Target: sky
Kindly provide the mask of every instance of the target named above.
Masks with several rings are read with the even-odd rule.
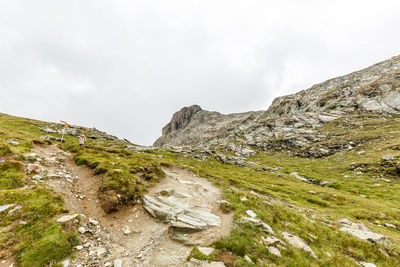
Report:
[[[198,104],[204,109],[228,113],[267,109],[275,97],[297,92],[329,79],[358,70],[400,54],[400,0],[338,0],[163,0],[67,0],[0,0],[0,112],[47,121],[65,120],[72,124],[96,128],[138,144],[150,145],[160,136],[162,127],[168,123],[174,113],[183,107]]]

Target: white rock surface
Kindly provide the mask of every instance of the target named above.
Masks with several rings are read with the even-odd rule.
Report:
[[[8,209],[12,207],[14,207],[17,205],[15,204],[6,204],[8,205],[4,205],[0,206],[0,212],[6,211]]]
[[[310,255],[316,259],[318,259],[316,255],[312,249],[308,246],[306,242],[299,237],[286,232],[283,232],[282,235],[285,240],[291,245],[295,247],[303,250],[309,253],[310,253]]]
[[[386,239],[384,235],[377,233],[372,232],[371,230],[366,227],[363,223],[354,223],[347,219],[340,219],[339,222],[344,226],[340,228],[341,231],[346,232],[364,240],[368,240],[372,242],[378,242],[383,240]]]
[[[364,267],[377,267],[375,264],[371,263],[364,262],[360,262],[360,264]]]
[[[149,197],[151,196],[144,196],[143,201],[144,207],[152,216],[160,219],[171,224],[171,226],[178,228],[186,229],[199,230],[203,230],[211,226],[220,226],[221,222],[221,218],[211,213],[195,209],[183,204],[176,197],[172,196],[167,197],[163,196]]]
[[[72,215],[67,215],[63,216],[56,220],[56,222],[60,223],[64,223],[70,221],[74,219],[78,216],[78,214],[74,214]]]
[[[247,209],[246,214],[253,218],[257,217],[257,213],[256,215],[252,210],[248,210]]]
[[[114,260],[114,267],[122,267],[123,265],[122,266],[122,262],[123,264],[122,259],[116,259],[118,260]]]
[[[64,267],[69,267],[70,263],[70,259],[65,259],[65,260],[61,262],[61,265]]]
[[[96,250],[96,254],[98,258],[102,258],[107,254],[107,250],[105,248],[101,247]]]
[[[215,250],[214,248],[208,247],[198,247],[198,250],[203,254],[207,256],[214,252]]]
[[[260,226],[263,227],[263,230],[273,235],[275,235],[275,233],[271,227],[266,223],[259,219],[248,217],[242,217],[242,219],[243,221],[252,223],[256,225],[256,226]]]
[[[278,249],[274,247],[268,247],[268,249],[269,253],[270,253],[278,257],[282,257],[281,253],[280,253],[279,249]]]

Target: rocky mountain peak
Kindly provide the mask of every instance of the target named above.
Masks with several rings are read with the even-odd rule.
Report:
[[[268,110],[224,115],[217,112],[211,112],[203,110],[198,106],[186,107],[174,114],[172,120],[163,128],[162,135],[156,142],[154,146],[196,146],[209,147],[215,145],[225,146],[232,143],[238,143],[259,149],[268,149],[276,146],[279,140],[279,147],[284,143],[286,147],[295,148],[303,148],[321,140],[322,136],[316,135],[316,129],[328,122],[350,114],[357,113],[400,114],[400,55],[361,70],[317,84],[306,90],[294,94],[276,98]]]
[[[331,79],[319,84],[314,85],[310,88],[291,95],[276,98],[268,109],[268,113],[280,115],[301,112],[328,112],[335,111],[349,113],[356,111],[368,112],[391,113],[400,113],[400,96],[398,93],[400,86],[400,55],[387,60],[376,64],[367,68],[351,73],[347,75]]]
[[[165,140],[162,138],[170,135],[185,128],[190,122],[195,114],[203,110],[202,109],[199,105],[193,105],[191,106],[182,108],[182,109],[175,113],[174,114],[171,120],[162,130],[162,137],[158,139],[155,143],[156,146],[162,146]]]

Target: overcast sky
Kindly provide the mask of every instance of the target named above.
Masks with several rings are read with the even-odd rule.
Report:
[[[198,104],[205,109],[228,113],[266,109],[275,97],[296,92],[328,79],[354,71],[400,54],[400,1],[332,0],[158,0],[91,0],[34,0],[0,0],[0,112],[49,121],[66,120],[71,123],[100,129],[139,144],[152,144],[174,112],[185,106]]]

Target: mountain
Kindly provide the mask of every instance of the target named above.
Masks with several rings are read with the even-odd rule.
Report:
[[[240,143],[250,147],[263,150],[278,147],[305,148],[326,138],[316,134],[316,129],[331,121],[350,114],[361,113],[394,114],[400,114],[400,55],[362,70],[315,85],[310,88],[291,95],[276,98],[268,110],[224,115],[217,112],[204,111],[197,105],[184,108],[174,114],[171,121],[163,128],[162,135],[154,144],[154,146],[198,146],[209,147],[215,145],[225,145],[231,143]]]
[[[184,267],[217,266],[241,267],[266,266],[400,266],[400,171],[399,56],[366,69],[319,84],[293,95],[277,98],[268,110],[225,115],[204,110],[199,106],[186,107],[174,114],[171,122],[163,128],[163,134],[154,147],[139,146],[96,129],[73,125],[66,129],[63,124],[16,117],[0,112],[0,266],[36,266],[175,266]],[[78,144],[81,133],[88,137],[85,145]]]

